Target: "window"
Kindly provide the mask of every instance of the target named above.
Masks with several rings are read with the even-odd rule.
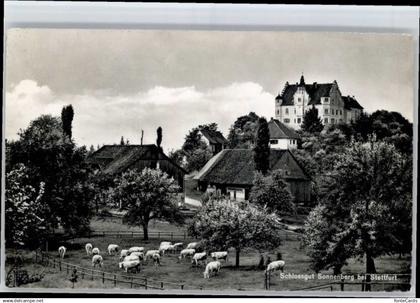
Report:
[[[324,118],[324,123],[328,123],[328,118]]]
[[[270,139],[270,144],[278,144],[278,140],[274,139],[272,139],[271,141]]]
[[[302,102],[301,101],[301,98],[298,98],[298,103]]]
[[[342,115],[342,110],[340,110],[340,115]]]
[[[285,114],[289,114],[289,109],[287,107],[285,110]]]
[[[279,110],[275,111],[277,112],[277,115],[279,115]]]
[[[329,98],[327,97],[325,97],[324,100],[325,103],[328,103],[329,102]]]
[[[331,123],[335,123],[335,119],[333,118],[331,118]]]
[[[338,110],[336,110],[336,115],[338,115]]]
[[[325,109],[325,114],[328,114],[328,109]]]
[[[301,122],[301,118],[297,118],[297,123],[300,124]]]
[[[290,123],[290,119],[286,118],[284,119],[284,123]]]

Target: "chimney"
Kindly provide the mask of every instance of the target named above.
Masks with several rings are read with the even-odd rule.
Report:
[[[140,143],[141,147],[143,144],[143,140],[144,132],[145,131],[141,130],[141,145]]]

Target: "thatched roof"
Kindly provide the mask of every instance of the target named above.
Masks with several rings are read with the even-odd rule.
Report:
[[[125,171],[137,161],[142,160],[164,160],[170,162],[181,170],[186,173],[184,169],[180,167],[163,153],[163,151],[153,144],[148,145],[105,145],[90,156],[87,160],[88,163],[98,165],[104,173],[115,174]]]
[[[255,169],[253,151],[249,149],[225,149],[214,156],[200,171],[193,179],[214,184],[216,184],[252,186],[256,170]],[[310,180],[308,176],[300,166],[289,150],[276,150],[272,149],[270,152],[270,170],[283,169],[286,173],[285,179]]]

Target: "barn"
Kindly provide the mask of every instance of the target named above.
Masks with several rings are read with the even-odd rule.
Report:
[[[88,163],[107,174],[119,174],[130,169],[136,169],[141,171],[145,168],[160,169],[176,180],[179,186],[183,189],[183,181],[186,171],[165,155],[163,151],[154,144],[148,145],[105,145],[92,154],[87,160]]]
[[[208,192],[217,191],[223,194],[228,194],[232,200],[247,200],[249,197],[249,192],[252,186],[256,170],[253,155],[253,151],[249,149],[225,149],[210,159],[194,178],[197,183],[198,189],[202,192]],[[302,168],[289,150],[270,149],[270,170],[282,169],[285,173],[284,179],[289,185],[289,189],[297,202],[310,202],[310,195],[311,181],[309,177]]]

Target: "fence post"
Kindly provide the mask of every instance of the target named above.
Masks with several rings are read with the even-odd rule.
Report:
[[[341,281],[340,286],[341,291],[344,291],[344,280],[342,277]]]
[[[60,258],[59,263],[59,270],[62,271],[62,263]]]
[[[133,288],[133,277],[131,277],[130,288]]]
[[[365,290],[365,277],[363,277],[361,284],[361,291],[364,292]]]
[[[114,286],[118,285],[117,284],[116,274],[115,276],[114,274]]]
[[[105,272],[102,272],[102,281],[104,285],[105,282]]]
[[[84,278],[84,268],[82,268],[81,271],[81,276],[83,280]]]
[[[147,278],[145,278],[145,284],[144,282],[145,286],[145,289],[147,289]]]
[[[91,278],[92,282],[94,278],[93,274],[94,276],[93,270],[92,268],[91,274]]]
[[[161,282],[161,289],[163,289],[163,282]]]
[[[181,284],[181,290],[185,289],[184,288],[184,284]]]

